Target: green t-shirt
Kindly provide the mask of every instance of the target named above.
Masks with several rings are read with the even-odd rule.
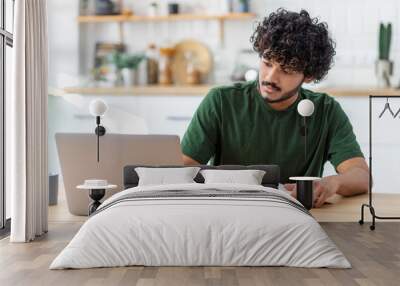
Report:
[[[276,164],[280,166],[282,183],[289,182],[289,176],[322,176],[324,164],[328,159],[335,168],[342,162],[353,157],[364,157],[348,118],[337,101],[326,94],[314,92],[301,88],[296,102],[283,111],[274,110],[262,97],[257,88],[257,81],[246,83],[241,83],[212,89],[199,105],[181,142],[183,153],[202,164],[209,162],[213,165],[232,164],[248,165],[253,164]],[[304,118],[297,113],[297,103],[303,99],[309,99],[314,103],[315,109],[313,115],[307,119],[307,158],[305,158],[305,140],[301,133]]]

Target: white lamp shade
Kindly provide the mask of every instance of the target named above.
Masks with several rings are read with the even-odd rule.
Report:
[[[297,108],[299,114],[305,117],[311,116],[313,114],[314,110],[314,105],[312,101],[308,99],[303,99],[305,100],[301,100],[298,105]]]
[[[103,100],[102,100],[99,99],[91,101],[91,102],[89,106],[89,112],[94,116],[101,116],[106,112],[108,108],[106,104]]]
[[[250,70],[246,71],[245,76],[245,80],[248,81],[252,81],[257,79],[258,73],[255,69],[248,69]]]

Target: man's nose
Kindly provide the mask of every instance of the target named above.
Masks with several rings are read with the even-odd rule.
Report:
[[[265,81],[271,82],[277,84],[275,85],[279,86],[279,71],[277,67],[271,67],[267,72],[265,75],[264,80]]]

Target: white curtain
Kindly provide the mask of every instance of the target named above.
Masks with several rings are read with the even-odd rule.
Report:
[[[11,189],[11,231],[10,242],[28,242],[43,234],[48,228],[48,178],[47,155],[47,92],[48,60],[47,17],[46,0],[16,0],[15,5],[13,63],[14,61],[12,92],[9,104],[10,108],[5,116],[9,123],[6,133],[8,145],[6,146],[8,155],[5,162],[9,168],[8,175],[9,185]]]

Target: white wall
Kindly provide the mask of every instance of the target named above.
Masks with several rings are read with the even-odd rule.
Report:
[[[280,7],[298,11],[303,8],[308,10],[310,14],[328,23],[330,31],[337,44],[337,52],[335,65],[322,85],[361,86],[374,86],[376,81],[374,73],[374,62],[377,56],[378,25],[380,21],[393,23],[393,32],[391,58],[396,61],[399,57],[400,47],[397,30],[400,25],[399,15],[400,7],[400,1],[392,0],[379,1],[371,0],[348,0],[344,6],[343,1],[325,0],[287,0],[273,1],[251,0],[251,11],[259,15],[259,19]],[[231,71],[238,51],[242,49],[251,49],[249,39],[256,21],[230,21],[225,24],[225,48],[220,47],[218,37],[218,24],[214,21],[187,21],[189,22],[131,23],[124,23],[124,37],[130,51],[143,51],[151,41],[160,44],[168,42],[173,43],[186,38],[193,38],[198,39],[207,44],[213,52],[223,57],[220,63],[225,70],[227,78]],[[78,1],[53,0],[48,2],[49,16],[50,56],[50,85],[62,87],[71,83],[71,78],[79,82],[78,71],[79,36],[76,18],[78,14]],[[94,25],[80,25],[81,29],[87,26],[89,31],[86,41],[93,44],[97,41],[118,41],[118,25],[113,23]],[[215,7],[215,0],[207,1],[187,0],[178,2],[183,4],[184,10],[193,7]],[[142,1],[124,0],[124,3],[138,14],[145,14],[147,5],[150,1]],[[392,83],[398,84],[400,75],[400,64],[396,64]],[[93,53],[94,45],[89,45],[84,52]],[[169,1],[160,1],[162,8]],[[88,61],[92,58],[90,53]]]
[[[395,62],[395,72],[392,81],[396,86],[400,77],[400,65],[398,61],[400,50],[398,31],[400,24],[399,16],[400,1],[392,0],[379,1],[369,0],[351,0],[345,1],[323,0],[289,0],[273,1],[251,0],[251,11],[263,17],[280,7],[296,11],[304,8],[313,16],[317,16],[328,23],[331,33],[337,44],[337,53],[335,65],[326,79],[319,86],[355,86],[360,87],[375,86],[374,63],[377,56],[378,21],[392,21],[393,27],[391,57]],[[217,23],[197,21],[193,22],[161,23],[125,23],[125,38],[130,51],[143,51],[149,42],[165,43],[167,39],[172,43],[188,37],[199,39],[208,45],[214,54],[218,55],[217,68],[222,70],[226,79],[230,76],[239,49],[251,48],[249,41],[254,25],[253,21],[229,22],[225,23],[225,44],[223,48],[219,45]],[[48,2],[49,17],[50,71],[49,78],[50,86],[57,88],[80,85],[85,79],[78,74],[79,40],[78,25],[75,19],[78,14],[78,1],[53,0]],[[181,106],[186,109],[183,113],[174,102],[164,101],[162,97],[147,98],[119,97],[107,96],[112,109],[127,112],[116,112],[113,129],[117,130],[126,119],[126,113],[136,118],[139,124],[124,128],[124,132],[136,133],[147,131],[151,133],[174,132],[182,134],[188,122],[171,123],[167,118],[175,113],[186,118],[193,111],[201,98],[185,99]],[[64,97],[49,97],[49,157],[50,171],[59,171],[56,150],[53,138],[55,132],[63,131],[92,132],[94,122],[82,115],[86,110],[89,97],[65,95]],[[391,186],[400,185],[400,176],[394,175],[400,168],[397,159],[400,154],[396,144],[400,142],[397,120],[386,119],[378,121],[380,125],[378,137],[387,141],[381,142],[382,146],[377,152],[375,170],[377,191],[392,192],[400,192]],[[358,139],[366,156],[368,156],[368,105],[367,98],[338,98],[352,122]],[[118,41],[118,28],[115,22],[88,27],[89,32],[85,40],[88,46],[84,53],[93,53],[95,41]],[[144,12],[148,1],[123,1],[139,14]],[[187,0],[178,2],[185,4],[186,8],[194,3],[206,6],[217,1],[201,1]],[[386,152],[390,147],[396,156],[387,157]],[[143,122],[143,114],[153,114]],[[326,175],[334,172],[328,165]],[[383,108],[383,103],[378,102],[377,108]],[[91,61],[91,56],[86,60]]]

